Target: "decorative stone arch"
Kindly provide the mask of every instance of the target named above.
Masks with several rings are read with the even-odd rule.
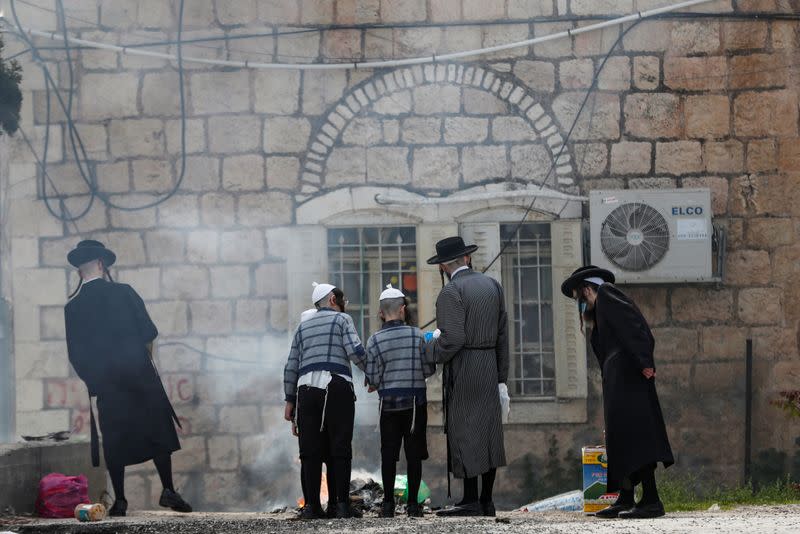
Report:
[[[540,103],[540,99],[527,85],[512,74],[499,72],[479,66],[448,63],[409,67],[376,74],[345,93],[338,104],[334,105],[310,137],[300,176],[301,190],[295,197],[298,205],[308,201],[325,189],[325,174],[329,157],[346,128],[362,109],[372,106],[381,99],[397,92],[426,85],[447,84],[482,90],[496,97],[505,103],[529,124],[546,146],[551,158],[555,163],[554,175],[557,186],[569,186],[574,184],[572,157],[567,149],[559,156],[565,141],[551,113]]]

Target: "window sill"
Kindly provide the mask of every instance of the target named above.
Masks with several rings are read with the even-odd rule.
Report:
[[[587,422],[587,400],[583,398],[570,399],[542,398],[516,398],[512,400],[509,421],[504,425],[527,424],[582,424]],[[434,401],[428,400],[428,426],[443,426],[443,420],[442,405],[441,401]]]

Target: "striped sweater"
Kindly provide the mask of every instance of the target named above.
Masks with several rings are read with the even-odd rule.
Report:
[[[325,371],[344,376],[351,376],[351,360],[360,370],[365,370],[365,352],[350,316],[344,313],[337,312],[329,308],[321,308],[317,313],[299,325],[294,335],[287,363],[284,370],[284,393],[287,402],[296,402],[297,384],[300,376],[313,371]]]
[[[367,344],[367,361],[366,376],[370,385],[378,389],[378,393],[384,403],[384,409],[411,407],[411,399],[416,396],[416,404],[426,403],[426,384],[425,379],[435,373],[435,364],[425,358],[423,333],[417,328],[405,325],[400,321],[389,321],[377,332],[370,337]]]

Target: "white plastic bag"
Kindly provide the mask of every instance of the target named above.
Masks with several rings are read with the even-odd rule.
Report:
[[[501,419],[503,423],[507,423],[509,419],[510,411],[510,397],[508,393],[507,385],[504,383],[500,383],[498,386],[500,402],[501,404]]]

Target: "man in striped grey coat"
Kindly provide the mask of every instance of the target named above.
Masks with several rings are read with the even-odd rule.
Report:
[[[440,511],[437,515],[454,516],[495,515],[492,493],[497,468],[506,465],[499,393],[499,384],[506,383],[509,365],[507,334],[507,317],[502,286],[494,279],[472,270],[470,256],[478,247],[474,245],[467,247],[461,237],[450,237],[436,243],[437,255],[428,260],[428,264],[439,264],[441,272],[447,275],[450,281],[439,294],[436,305],[436,319],[441,335],[427,343],[426,352],[431,360],[443,364],[443,383],[445,418],[448,452],[448,469],[455,477],[464,479],[464,497],[456,507]],[[482,483],[480,499],[478,493],[478,474]]]

